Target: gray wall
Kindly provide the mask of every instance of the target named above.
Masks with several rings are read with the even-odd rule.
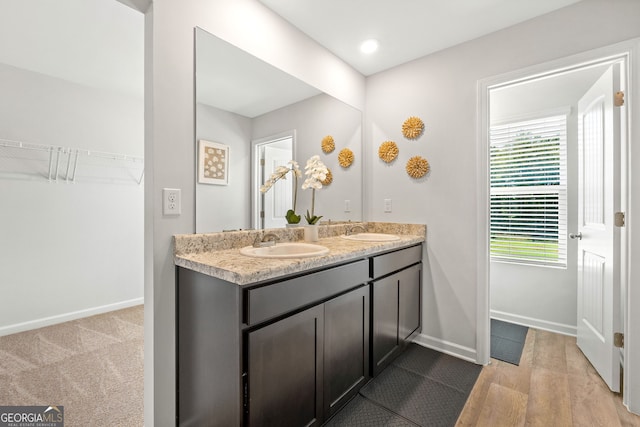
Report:
[[[365,145],[372,148],[367,158],[365,183],[368,219],[424,223],[428,225],[423,321],[423,334],[420,339],[432,346],[474,359],[478,347],[478,314],[483,309],[478,284],[482,273],[478,267],[480,242],[478,232],[477,192],[478,94],[478,81],[495,76],[640,36],[640,2],[586,0],[571,6],[489,35],[425,57],[368,78],[365,117]],[[403,169],[406,158],[418,154],[428,158],[432,168],[427,179],[419,182],[409,179]],[[399,128],[406,118],[413,115],[421,117],[426,123],[426,134],[416,142],[404,141]],[[386,139],[401,141],[399,163],[390,167],[378,160],[375,148]],[[382,200],[393,197],[393,215],[384,214]],[[632,153],[632,164],[640,160],[640,155]],[[636,352],[632,363],[640,362],[640,353]]]
[[[221,231],[227,229],[245,229],[251,227],[250,211],[251,207],[250,191],[251,173],[251,119],[204,104],[197,104],[196,109],[197,118],[196,123],[196,148],[200,139],[221,143],[229,145],[229,183],[225,186],[196,183],[196,231],[200,233]]]
[[[114,183],[107,182],[115,171],[92,169],[101,180],[78,178],[76,183],[52,182],[34,172],[32,163],[26,162],[19,168],[6,157],[8,151],[0,149],[0,247],[2,295],[0,299],[0,335],[20,331],[143,302],[143,188],[133,180]],[[6,65],[0,63],[0,138],[44,145],[60,146],[140,156],[143,151],[143,99],[92,88]],[[11,155],[30,156],[25,152],[12,150]],[[10,176],[5,173],[9,168],[17,172]]]
[[[314,155],[318,155],[331,171],[333,176],[333,183],[316,191],[315,214],[324,216],[321,221],[333,220],[331,221],[362,220],[362,116],[360,111],[341,102],[325,94],[321,94],[295,104],[255,118],[253,122],[253,140],[271,136],[292,129],[296,129],[296,158],[303,173],[307,159]],[[300,224],[306,224],[304,214],[311,205],[311,189],[303,190],[298,188],[297,213],[304,215]],[[342,168],[338,162],[338,152],[346,147],[353,151],[355,160],[350,168]],[[336,148],[332,153],[326,154],[321,150],[321,140],[328,135],[333,136]],[[350,200],[351,212],[344,212],[344,200]],[[304,181],[304,174],[299,186]]]
[[[196,104],[196,145],[199,138],[230,145],[230,177],[228,186],[196,184],[196,232],[205,232],[251,228],[251,204],[252,190],[258,191],[251,188],[251,174],[252,162],[251,141],[272,136],[290,130],[296,130],[296,158],[303,173],[306,160],[316,154],[321,156],[321,160],[331,169],[334,179],[334,183],[319,190],[316,195],[316,214],[323,216],[322,220],[362,220],[362,115],[360,111],[326,94],[321,94],[311,98],[251,119],[203,104]],[[301,214],[310,209],[311,191],[300,189],[304,178],[299,181],[297,211]],[[355,161],[351,167],[346,169],[339,166],[337,156],[341,148],[350,148],[354,153]],[[327,135],[333,135],[337,149],[332,153],[326,154],[321,151],[321,139]],[[344,212],[344,200],[350,200],[351,212]]]

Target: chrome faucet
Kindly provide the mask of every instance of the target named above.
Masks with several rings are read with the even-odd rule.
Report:
[[[273,233],[267,233],[261,236],[257,235],[253,245],[255,247],[265,247],[277,245],[275,243],[281,239],[275,234]]]
[[[363,233],[364,232],[367,232],[367,229],[362,225],[352,225],[354,226],[348,227],[346,228],[345,235],[351,235],[354,231],[356,229],[361,229]]]

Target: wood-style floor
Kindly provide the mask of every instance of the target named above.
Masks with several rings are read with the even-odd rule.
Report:
[[[640,417],[629,413],[622,403],[621,395],[612,393],[577,347],[575,338],[539,330],[529,329],[519,367],[493,359],[490,365],[484,367],[455,426],[477,426],[481,427],[518,426],[570,427],[577,426],[640,426]]]

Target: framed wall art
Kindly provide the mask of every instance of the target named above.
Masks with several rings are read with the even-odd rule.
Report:
[[[198,173],[198,183],[205,184],[224,185],[228,185],[229,181],[229,146],[224,144],[203,140],[199,140]]]

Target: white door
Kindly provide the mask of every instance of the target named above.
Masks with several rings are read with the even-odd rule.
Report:
[[[578,266],[577,343],[579,347],[611,389],[617,393],[620,389],[620,352],[613,344],[613,334],[620,331],[620,231],[614,224],[614,213],[620,209],[620,108],[614,106],[613,99],[620,86],[620,66],[614,63],[597,81],[580,100],[578,105],[579,141],[579,168],[578,233],[572,233],[569,237],[578,239]]]
[[[293,185],[292,187],[293,179],[291,173],[288,173],[285,179],[278,180],[272,188],[264,194],[263,202],[264,220],[264,228],[272,228],[285,227],[286,223],[286,212],[292,207]],[[279,166],[286,166],[292,157],[291,150],[266,145],[264,148],[265,179],[269,177],[275,170]]]

